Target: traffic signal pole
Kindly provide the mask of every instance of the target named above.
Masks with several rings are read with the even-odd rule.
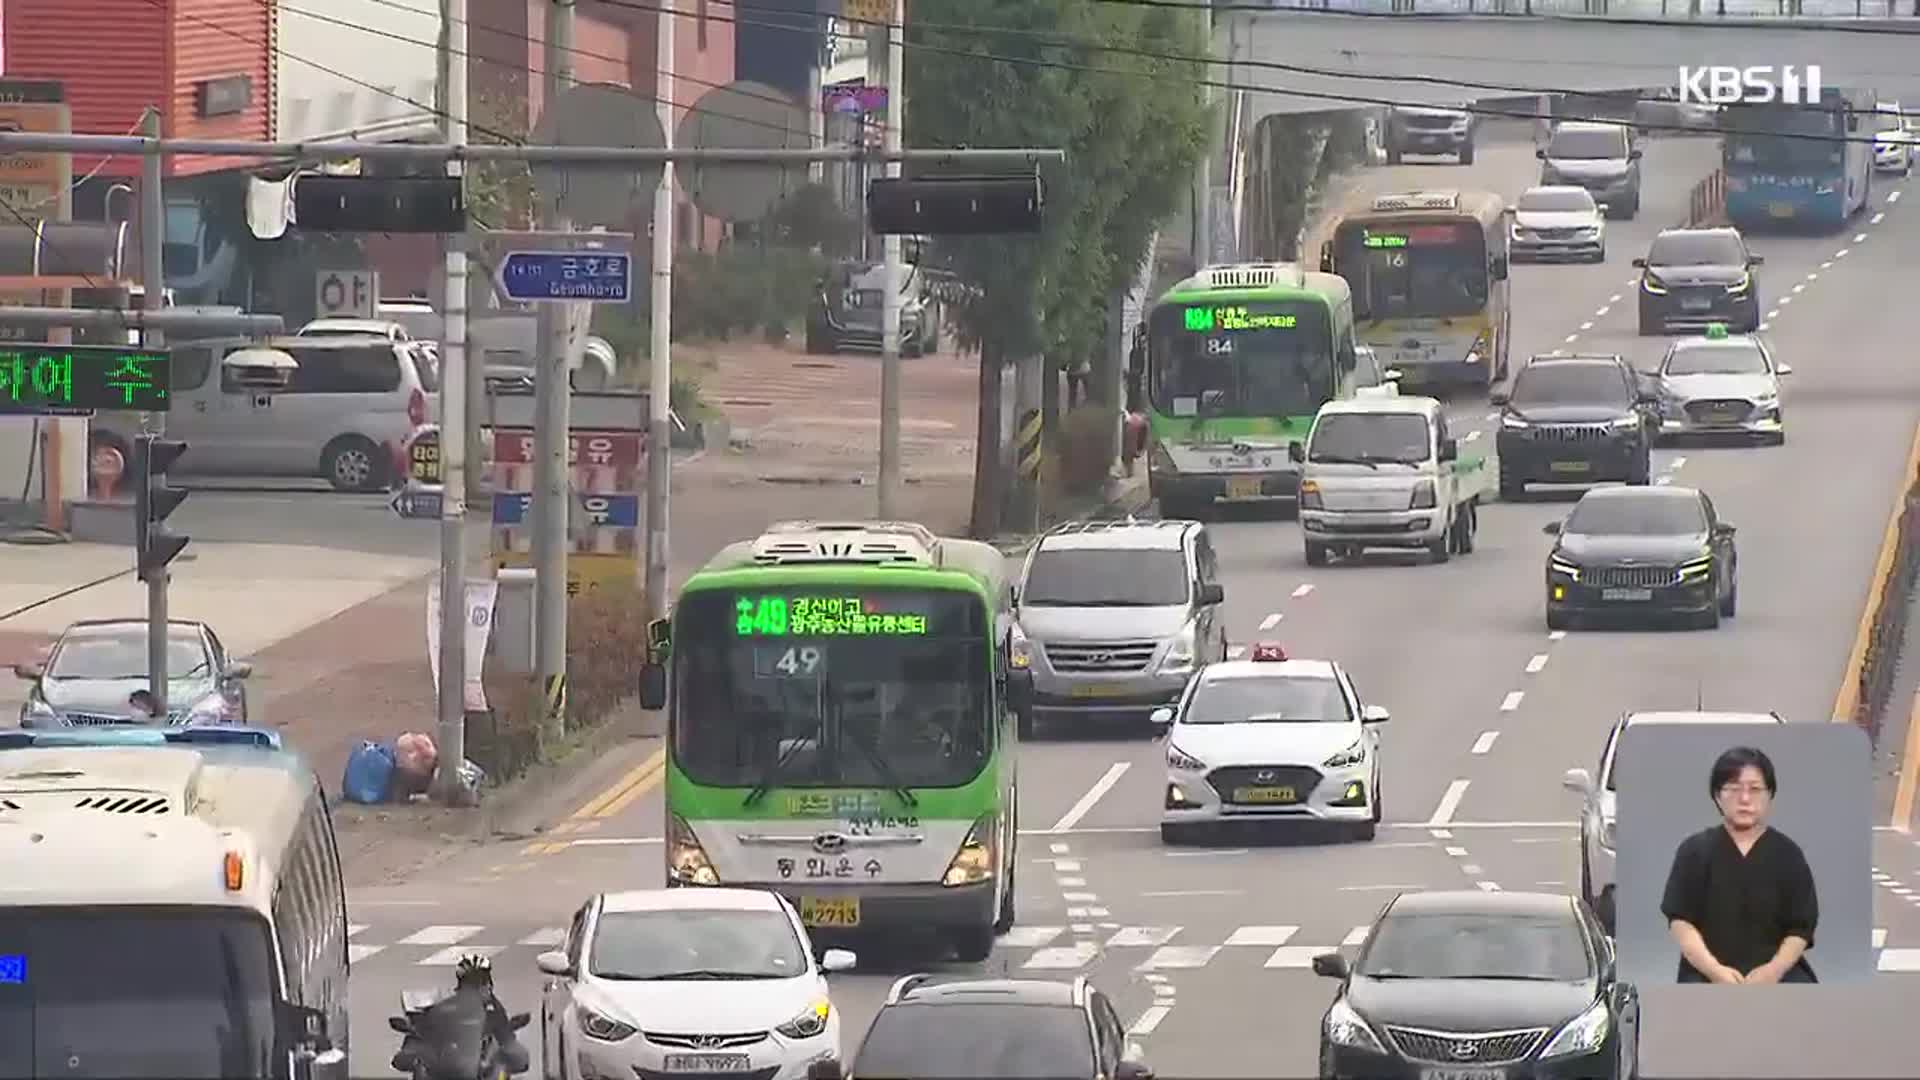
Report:
[[[457,805],[464,797],[461,773],[465,759],[466,673],[471,665],[466,655],[466,548],[469,430],[472,425],[470,383],[481,383],[481,374],[471,369],[467,349],[468,260],[464,234],[448,235],[444,255],[440,405],[441,491],[439,596],[440,600],[436,741],[441,766],[432,778],[432,796],[443,805]],[[447,142],[457,146],[467,142],[467,0],[444,0],[442,25],[447,45],[438,58],[445,65],[442,95]],[[456,175],[462,166],[450,161],[445,168]]]
[[[156,153],[144,157],[140,194],[140,227],[142,307],[152,313],[162,306],[164,287],[163,250],[164,238],[163,157]],[[165,717],[168,707],[168,588],[170,575],[164,565],[146,576],[147,592],[149,689],[157,715]],[[142,467],[134,479],[142,495],[137,509],[135,557],[137,571],[147,557],[146,547],[152,479],[152,455],[142,453]],[[162,133],[160,113],[150,107],[143,116],[143,134],[157,141]],[[150,328],[142,332],[143,346],[150,348],[163,346],[164,333]],[[165,434],[165,412],[147,414],[154,434]]]
[[[880,377],[879,452],[877,486],[877,517],[885,521],[896,517],[901,490],[900,401],[901,322],[903,277],[902,236],[890,233],[883,237],[882,355]],[[886,123],[881,134],[885,151],[898,151],[902,140],[904,77],[903,19],[905,0],[893,0],[888,25],[880,28],[869,45],[869,68],[883,65],[887,90]],[[899,178],[901,169],[899,161],[888,161],[884,174],[889,178]],[[933,312],[923,311],[923,319]]]
[[[535,495],[530,509],[534,565],[536,670],[542,688],[539,736],[543,753],[559,746],[564,737],[567,702],[567,569],[572,505],[570,455],[571,374],[569,340],[570,306],[545,302],[536,313],[539,338],[535,376]],[[574,0],[548,0],[544,49],[545,101],[556,102],[573,85]],[[542,207],[543,231],[570,232],[573,226],[564,199]]]

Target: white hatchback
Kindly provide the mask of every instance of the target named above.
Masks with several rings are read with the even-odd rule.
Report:
[[[1378,726],[1390,719],[1386,709],[1361,703],[1346,673],[1332,660],[1289,660],[1279,645],[1255,644],[1248,659],[1210,664],[1191,680],[1177,707],[1156,710],[1151,719],[1160,737],[1167,738],[1167,771],[1161,829],[1163,840],[1176,843],[1206,828],[1234,822],[1330,823],[1347,826],[1361,839],[1372,839],[1382,815]]]
[[[543,1075],[558,1080],[599,1080],[684,1074],[738,1074],[777,1080],[804,1080],[812,1064],[839,1058],[839,1018],[830,1001],[826,973],[852,969],[857,958],[847,950],[829,949],[816,965],[810,939],[791,905],[771,891],[728,888],[683,888],[600,894],[577,911],[563,950],[540,954],[537,967],[548,977],[542,1001]]]

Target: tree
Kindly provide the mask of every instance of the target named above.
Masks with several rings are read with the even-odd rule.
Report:
[[[907,30],[913,49],[907,71],[908,130],[912,146],[1032,146],[1065,148],[1067,162],[1043,167],[1047,201],[1044,227],[1038,236],[947,239],[938,244],[938,262],[960,280],[949,306],[959,338],[981,351],[980,404],[973,510],[975,532],[992,532],[1000,511],[999,388],[1003,366],[1041,355],[1085,355],[1100,340],[1106,290],[1138,265],[1148,237],[1187,183],[1204,142],[1206,112],[1200,83],[1179,76],[1180,63],[1106,53],[1098,45],[1151,46],[1177,52],[1199,53],[1199,20],[1190,14],[1077,0],[917,0]],[[1142,225],[1117,226],[1121,214],[1148,214]],[[1185,37],[1171,32],[1181,17],[1194,27]]]

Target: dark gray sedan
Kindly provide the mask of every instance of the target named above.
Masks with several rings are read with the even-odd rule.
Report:
[[[15,675],[33,684],[18,716],[21,728],[153,723],[154,717],[139,715],[132,698],[149,687],[147,622],[138,619],[80,621],[66,628],[43,662],[15,665]],[[249,719],[245,682],[252,675],[252,664],[234,660],[211,628],[200,622],[175,621],[170,624],[167,647],[167,711],[163,722],[172,724],[245,723]]]

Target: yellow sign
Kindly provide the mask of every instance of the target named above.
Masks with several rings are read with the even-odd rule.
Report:
[[[893,16],[893,0],[842,0],[842,17],[856,22],[886,24],[891,23]]]
[[[607,584],[637,587],[641,568],[635,555],[597,553],[568,553],[568,596],[575,596]],[[523,568],[532,566],[532,557],[529,553],[511,552],[494,554],[495,568]]]

